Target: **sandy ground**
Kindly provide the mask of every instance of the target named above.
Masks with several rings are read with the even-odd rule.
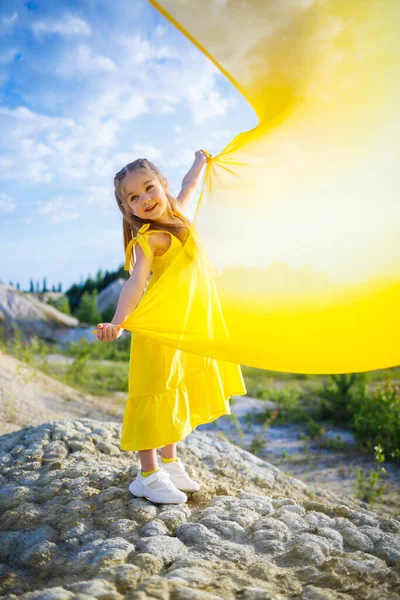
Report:
[[[0,352],[0,435],[29,426],[41,424],[46,421],[84,417],[88,417],[102,421],[119,421],[123,415],[123,402],[126,394],[117,394],[113,397],[94,396],[89,394],[85,394],[48,376],[36,369],[20,361],[9,355]],[[59,357],[65,362],[72,360],[67,357]]]
[[[335,439],[339,433],[346,445],[342,451],[322,449],[317,441],[305,441],[299,437],[305,433],[304,427],[297,425],[274,426],[268,427],[249,421],[248,415],[263,411],[266,407],[277,408],[275,403],[243,396],[232,398],[232,413],[234,417],[224,416],[209,424],[199,426],[197,430],[211,430],[227,436],[234,443],[249,451],[255,451],[258,456],[308,484],[353,497],[357,480],[355,471],[359,466],[368,480],[370,469],[377,470],[382,466],[387,470],[381,476],[380,484],[387,484],[387,490],[372,508],[383,516],[400,516],[400,466],[386,462],[378,467],[373,456],[358,451],[355,439],[349,431],[335,427],[327,427],[322,439]],[[51,420],[87,417],[101,421],[116,421],[122,423],[126,394],[120,392],[110,396],[96,396],[82,393],[42,373],[36,369],[0,351],[0,435],[29,426],[38,425]],[[74,359],[57,355],[49,355],[48,360],[54,362],[68,362]],[[254,450],[254,441],[260,441],[258,448]]]

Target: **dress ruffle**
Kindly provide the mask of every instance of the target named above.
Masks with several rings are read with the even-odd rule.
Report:
[[[157,448],[182,440],[198,425],[211,422],[223,415],[231,413],[229,399],[233,394],[245,394],[246,390],[243,378],[236,366],[213,359],[205,359],[207,363],[202,370],[186,374],[185,380],[175,387],[162,393],[140,396],[130,396],[127,400],[121,434],[120,449],[133,451]]]

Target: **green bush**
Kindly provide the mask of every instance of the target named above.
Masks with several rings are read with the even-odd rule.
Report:
[[[79,353],[75,356],[75,360],[68,366],[66,373],[66,381],[69,385],[76,386],[81,386],[85,384],[89,381],[90,377],[90,372],[88,364],[88,360],[90,353],[89,346],[82,344],[79,349]]]
[[[93,324],[94,325],[102,321],[101,313],[98,309],[97,304],[97,300],[98,292],[95,288],[92,293],[85,291],[82,296],[79,306],[73,316],[75,316],[80,322]]]
[[[113,302],[115,303],[110,303],[106,309],[101,312],[101,321],[98,322],[101,322],[107,323],[111,322],[115,314],[117,306],[117,303]]]
[[[5,341],[4,329],[3,331],[2,340],[2,344],[4,351],[11,355],[17,359],[26,363],[33,366],[34,360],[34,356],[31,345],[28,341],[25,340],[21,331],[14,323],[10,323],[13,330],[13,334]]]
[[[376,446],[381,446],[386,457],[395,462],[400,463],[400,386],[392,384],[388,375],[384,384],[379,386],[371,396],[366,385],[361,383],[352,393],[349,407],[351,412],[351,426],[359,440],[369,451]]]
[[[368,373],[350,373],[348,374],[337,374],[329,375],[328,380],[324,380],[322,387],[319,388],[318,393],[322,398],[319,409],[319,418],[332,420],[336,425],[347,425],[351,414],[350,404],[351,400],[351,388],[366,384],[368,377]]]
[[[128,361],[130,354],[131,335],[124,332],[122,336],[119,339],[112,342],[105,343],[98,340],[93,336],[95,338],[92,343],[83,338],[76,342],[70,342],[64,352],[65,356],[80,356],[83,348],[91,360],[103,360]]]
[[[65,314],[70,315],[71,315],[71,310],[69,300],[67,296],[62,296],[58,298],[53,300],[51,299],[48,300],[48,304],[55,307],[56,309]]]
[[[256,398],[275,402],[282,406],[289,409],[297,406],[303,393],[301,388],[295,384],[290,384],[284,385],[281,389],[271,386],[266,386],[265,384],[259,383],[253,387],[252,393],[249,392],[250,395]]]

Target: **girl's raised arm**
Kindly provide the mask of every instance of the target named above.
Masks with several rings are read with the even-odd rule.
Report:
[[[193,165],[185,176],[182,181],[182,188],[177,198],[181,211],[184,212],[188,209],[191,201],[195,193],[201,179],[201,175],[204,164],[208,161],[208,156],[201,150],[195,152],[195,159]]]

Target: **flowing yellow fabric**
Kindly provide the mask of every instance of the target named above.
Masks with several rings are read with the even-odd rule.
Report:
[[[258,117],[258,126],[237,136],[208,163],[193,222],[193,232],[184,248],[122,326],[133,331],[139,331],[176,347],[244,365],[296,373],[346,373],[391,367],[400,364],[400,219],[398,150],[400,103],[400,8],[397,0],[255,0],[150,1],[152,5],[207,55],[249,102]]]

